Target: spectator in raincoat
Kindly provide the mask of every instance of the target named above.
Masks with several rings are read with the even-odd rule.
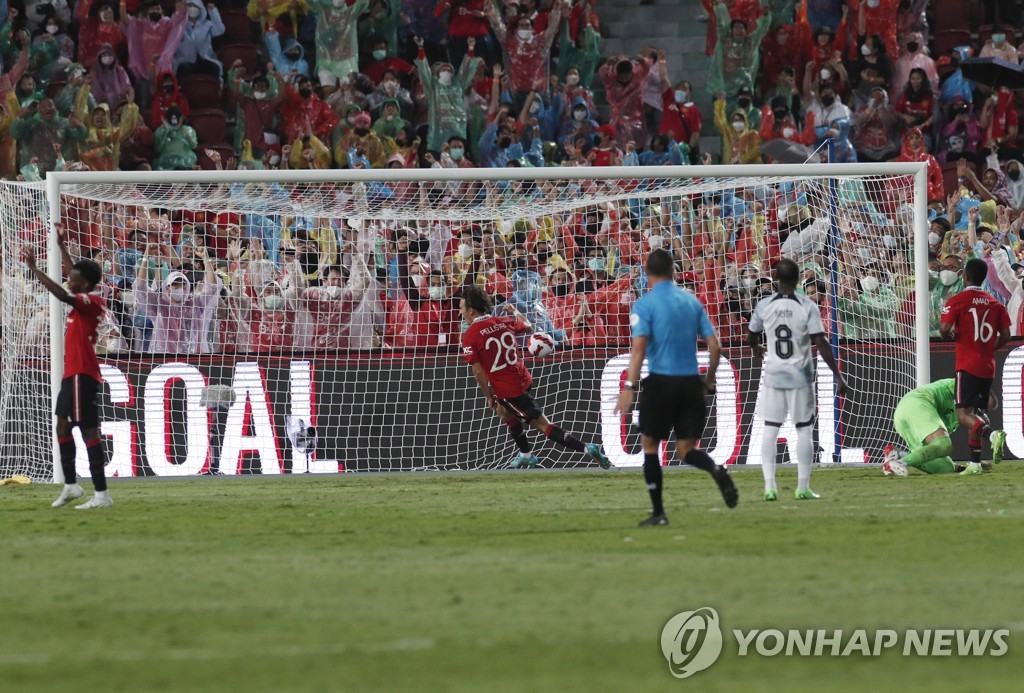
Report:
[[[197,165],[195,150],[198,144],[197,138],[194,128],[183,123],[184,117],[179,108],[171,107],[167,112],[162,124],[154,132],[156,157],[154,161],[154,169],[159,170],[167,170],[190,169]]]
[[[601,43],[601,37],[595,26],[590,23],[589,16],[592,11],[592,6],[588,1],[584,6],[584,12],[588,19],[585,25],[578,33],[575,39],[570,38],[570,23],[566,22],[563,26],[563,31],[559,47],[559,77],[569,84],[574,87],[578,84],[583,88],[588,89],[592,85],[594,76],[601,61],[600,47]],[[572,79],[570,70],[576,69],[576,80]]]
[[[284,100],[285,85],[280,74],[275,70],[269,76],[258,75],[250,81],[242,79],[244,68],[239,61],[229,72],[228,82],[237,104],[236,125],[236,150],[240,148],[242,141],[247,140],[251,141],[253,157],[261,160],[269,147],[279,143],[278,128],[278,108]]]
[[[890,88],[890,99],[894,102],[899,98],[900,94],[909,81],[911,71],[917,67],[925,71],[931,91],[938,91],[939,83],[938,75],[934,60],[927,53],[927,47],[920,33],[915,32],[908,35],[905,42],[905,52],[893,63],[893,76]]]
[[[310,0],[309,7],[317,14],[316,37],[316,62],[320,84],[328,91],[332,91],[337,87],[339,80],[358,70],[358,17],[369,9],[369,0]]]
[[[206,338],[220,294],[221,280],[215,273],[215,264],[205,248],[197,248],[196,253],[204,262],[204,279],[199,289],[194,291],[186,275],[178,270],[168,273],[159,292],[152,290],[148,281],[149,259],[157,254],[156,246],[150,243],[138,267],[136,277],[132,286],[136,301],[136,309],[152,321],[153,330],[146,352],[151,353],[198,353],[211,350]]]
[[[928,191],[927,200],[944,200],[944,184],[941,168],[934,156],[929,154],[920,128],[912,128],[906,132],[903,138],[900,154],[892,160],[896,162],[927,162],[927,185]]]
[[[137,104],[129,103],[125,110],[134,110],[135,114],[129,113],[127,117],[122,111],[123,125],[119,127],[113,125],[110,118],[110,107],[105,103],[101,103],[93,108],[87,136],[80,146],[80,160],[95,171],[109,171],[118,169],[120,160],[120,141],[132,134],[132,129],[137,122]]]
[[[186,18],[183,35],[174,57],[174,70],[176,74],[182,74],[181,69],[186,73],[196,73],[215,74],[219,79],[223,79],[223,66],[213,49],[212,39],[225,34],[225,28],[217,8],[212,2],[204,6],[201,0],[187,0]]]
[[[849,163],[858,161],[850,139],[850,132],[853,120],[853,115],[849,108],[837,98],[835,88],[828,82],[820,84],[817,96],[811,102],[807,110],[808,118],[813,112],[817,139],[813,147],[818,148],[828,139],[833,139],[835,143],[835,159],[832,163]]]
[[[747,118],[742,109],[734,110],[730,118],[726,119],[726,102],[723,94],[719,94],[714,103],[714,117],[715,125],[721,135],[723,148],[722,159],[723,164],[739,164],[762,163],[760,148],[761,138],[757,131],[750,128]]]
[[[304,49],[300,43],[293,38],[288,38],[282,47],[280,36],[277,31],[272,28],[268,28],[264,35],[264,41],[269,58],[273,63],[277,72],[281,74],[287,82],[294,83],[299,75],[310,77],[310,71],[308,63],[304,57]]]
[[[137,16],[129,15],[124,0],[122,0],[120,8],[120,21],[128,45],[129,67],[135,78],[140,90],[140,96],[146,94],[147,90],[143,85],[148,85],[152,74],[159,74],[163,72],[174,72],[174,57],[183,35],[185,22],[187,18],[185,0],[178,0],[173,17],[164,17],[162,3],[154,0],[145,4]]]
[[[58,115],[56,105],[51,98],[42,98],[35,107],[24,108],[10,126],[10,136],[20,144],[20,166],[25,167],[35,159],[40,175],[55,169],[58,156],[54,146],[63,147],[82,140],[87,136],[87,130],[82,122],[74,116],[66,119]]]
[[[187,99],[180,89],[176,78],[172,72],[167,71],[160,74],[156,82],[152,84],[154,88],[149,116],[146,123],[155,130],[162,123],[168,109],[172,107],[178,108],[186,118],[190,113],[190,107]]]
[[[87,68],[93,67],[100,55],[103,44],[110,46],[117,56],[125,47],[126,40],[120,24],[115,17],[116,0],[100,0],[99,4],[91,0],[79,0],[76,11],[76,18],[79,24],[78,61]],[[96,16],[90,16],[90,12],[95,3],[100,7]]]
[[[93,64],[88,73],[92,77],[91,90],[94,97],[98,103],[104,103],[110,105],[116,105],[127,99],[131,93],[134,101],[134,93],[128,73],[118,62],[116,52],[111,44],[102,44]]]
[[[760,45],[771,24],[771,15],[761,15],[752,31],[742,19],[732,20],[725,5],[721,3],[715,6],[715,17],[719,33],[719,39],[714,51],[708,78],[708,90],[713,93],[723,92],[730,95],[736,94],[743,86],[753,90],[760,60]]]
[[[468,117],[465,101],[465,94],[470,87],[480,59],[474,56],[475,38],[468,41],[468,51],[456,76],[453,66],[448,63],[441,63],[436,74],[428,67],[421,38],[415,36],[414,40],[419,48],[419,52],[415,62],[420,81],[426,93],[429,118],[429,126],[427,144],[428,150],[439,153],[443,144],[452,136],[466,137]]]
[[[505,49],[507,57],[506,70],[510,79],[513,101],[517,108],[521,106],[529,92],[533,90],[546,88],[549,82],[548,64],[551,48],[560,23],[563,5],[557,0],[548,18],[548,25],[542,32],[535,29],[529,17],[519,15],[514,31],[508,31],[503,20],[499,17],[493,4],[487,3],[487,15],[496,36]]]
[[[332,133],[340,120],[328,104],[314,93],[312,83],[308,77],[302,76],[297,79],[294,89],[290,84],[285,87],[285,100],[280,109],[285,138],[290,143],[308,134],[314,135],[322,141],[330,142]]]
[[[652,67],[651,61],[645,57],[632,61],[621,55],[610,58],[600,69],[599,74],[604,85],[607,100],[611,107],[610,124],[615,128],[617,144],[623,149],[630,140],[640,147],[646,146],[648,136],[643,105],[644,84]]]

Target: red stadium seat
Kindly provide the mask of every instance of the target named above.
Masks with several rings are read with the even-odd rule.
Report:
[[[936,32],[953,29],[968,29],[971,18],[971,3],[964,0],[933,0],[931,4],[932,30]]]
[[[179,86],[189,102],[190,107],[194,109],[219,108],[222,104],[222,94],[219,80],[213,75],[195,74],[182,77],[179,81]]]
[[[245,9],[231,8],[220,10],[220,15],[225,28],[225,33],[217,39],[224,44],[239,44],[250,43],[254,41],[254,29],[256,25],[249,18]]]
[[[218,52],[218,56],[223,64],[225,71],[230,70],[235,60],[241,60],[243,66],[249,75],[258,72],[259,58],[257,47],[254,43],[239,43],[237,44],[228,44],[221,47]]]
[[[963,45],[973,45],[973,43],[970,32],[965,29],[953,29],[936,32],[932,40],[932,55],[937,58],[948,53],[950,49]]]
[[[223,110],[206,108],[192,111],[188,119],[188,124],[195,129],[198,141],[201,146],[208,144],[219,144],[223,142],[226,134],[226,117]]]

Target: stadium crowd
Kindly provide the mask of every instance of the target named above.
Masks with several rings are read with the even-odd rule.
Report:
[[[665,44],[634,56],[601,54],[600,8],[595,0],[268,0],[166,3],[155,0],[6,0],[0,36],[0,176],[34,182],[51,170],[362,169],[727,164],[819,159],[832,141],[834,161],[926,161],[931,224],[932,328],[946,298],[963,287],[963,263],[981,256],[994,267],[987,287],[1010,308],[1014,334],[1022,333],[1024,166],[1020,159],[1019,93],[965,79],[960,63],[971,54],[1017,61],[1018,3],[873,0],[801,0],[761,4],[752,0],[704,0],[708,23],[708,81],[721,152],[701,152],[702,119],[688,75],[668,75]],[[406,223],[360,222],[290,210],[300,187],[222,185],[210,195],[242,213],[67,197],[62,220],[71,252],[102,262],[111,312],[100,348],[108,352],[201,353],[292,349],[439,348],[459,343],[459,288],[474,281],[500,297],[499,310],[519,310],[566,348],[627,344],[629,308],[646,287],[641,260],[651,248],[668,247],[677,259],[680,281],[701,297],[726,344],[743,338],[753,303],[772,291],[769,268],[780,256],[795,259],[804,270],[802,289],[828,313],[836,304],[839,335],[850,340],[911,336],[911,183],[842,181],[836,215],[838,281],[828,275],[829,199],[815,181],[681,194],[647,180],[633,198],[619,184],[405,183],[324,187],[335,198],[410,210]],[[417,221],[416,210],[481,206],[502,210],[503,219],[439,224]],[[518,219],[514,207],[583,197],[609,193],[615,201]],[[34,317],[25,328],[42,343],[46,325]],[[966,12],[956,26],[951,21],[953,4]]]

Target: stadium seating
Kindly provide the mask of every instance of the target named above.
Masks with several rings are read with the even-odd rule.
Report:
[[[189,119],[189,123],[195,130],[200,146],[223,143],[226,133],[226,118],[223,110],[211,108],[192,110]]]

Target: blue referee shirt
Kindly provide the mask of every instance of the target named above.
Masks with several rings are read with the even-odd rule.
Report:
[[[697,359],[697,337],[708,338],[716,334],[704,307],[696,297],[675,285],[672,281],[661,281],[635,303],[631,314],[630,322],[633,337],[647,336],[646,353],[649,373],[672,376],[694,376],[699,374]]]

